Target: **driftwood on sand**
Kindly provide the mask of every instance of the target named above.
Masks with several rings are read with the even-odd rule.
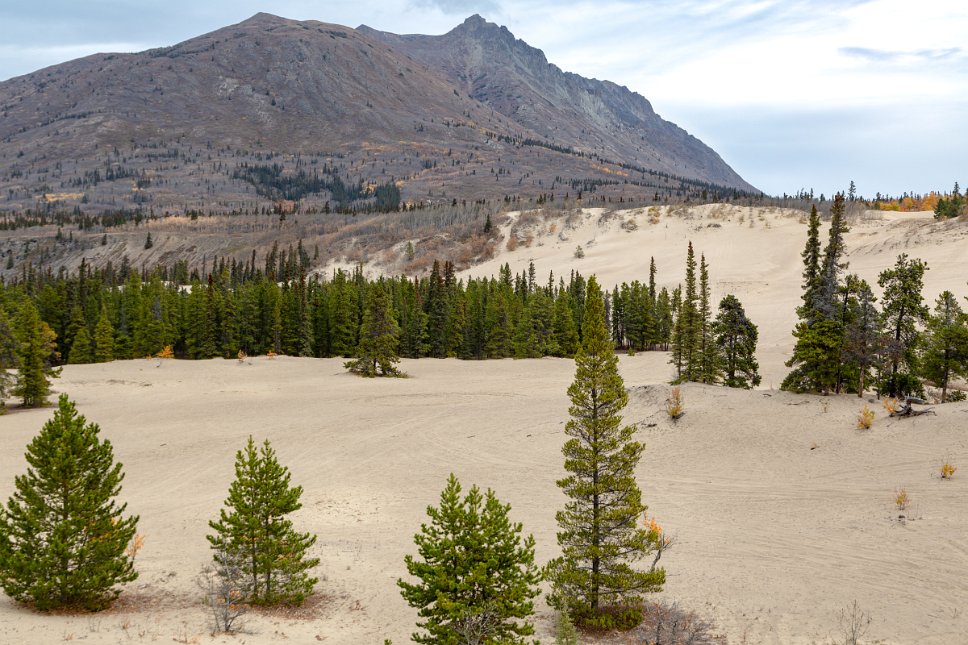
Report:
[[[928,402],[916,397],[907,397],[902,405],[888,415],[891,417],[912,417],[927,414],[932,414],[936,415],[936,412],[931,407],[917,410],[913,408],[913,404],[924,405]]]

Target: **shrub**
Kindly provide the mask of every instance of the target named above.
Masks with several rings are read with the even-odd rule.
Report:
[[[684,415],[684,398],[682,394],[680,386],[675,386],[671,389],[669,398],[666,401],[666,411],[669,417],[674,421],[676,421]]]
[[[174,354],[171,345],[165,345],[162,350],[157,353],[154,357],[161,359],[174,359]]]
[[[874,411],[872,410],[866,404],[859,414],[857,420],[857,429],[871,429],[875,415]]]
[[[252,587],[250,577],[240,564],[240,558],[236,555],[231,554],[223,549],[218,552],[215,565],[206,565],[196,580],[196,583],[203,593],[203,600],[211,611],[212,634],[239,632],[241,621],[247,610],[244,600],[250,596]]]
[[[870,614],[861,610],[856,600],[850,605],[841,611],[840,624],[844,637],[844,645],[858,645],[861,639],[869,629],[871,621]]]
[[[905,510],[910,502],[910,498],[905,488],[902,487],[895,490],[894,501],[895,505],[898,510]]]
[[[950,403],[955,402],[959,402],[964,401],[968,399],[968,395],[965,391],[961,390],[952,390],[948,392],[946,398],[946,402]]]
[[[895,413],[898,408],[898,399],[891,397],[884,399],[883,406],[889,415]]]
[[[957,471],[957,467],[952,464],[949,458],[946,457],[943,461],[941,466],[940,473],[942,479],[950,480],[953,476],[956,471]]]
[[[574,257],[577,259],[581,259],[585,257],[585,252],[582,246],[578,245],[575,250],[574,253]]]

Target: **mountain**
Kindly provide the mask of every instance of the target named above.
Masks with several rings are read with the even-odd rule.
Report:
[[[241,23],[168,47],[132,54],[99,54],[61,64],[0,83],[0,212],[75,210],[92,213],[139,210],[152,213],[256,211],[282,198],[297,201],[302,208],[391,208],[399,201],[418,203],[489,199],[527,200],[582,191],[588,198],[617,200],[683,196],[708,189],[722,193],[754,190],[707,146],[657,115],[645,98],[612,83],[586,79],[550,66],[542,52],[513,37],[508,31],[475,15],[444,36],[399,36],[363,27],[355,29],[312,21],[299,22],[261,13]]]

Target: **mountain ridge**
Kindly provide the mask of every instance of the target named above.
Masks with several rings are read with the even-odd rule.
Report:
[[[310,208],[370,204],[375,186],[393,185],[405,203],[467,199],[539,199],[547,194],[589,192],[602,199],[680,198],[707,188],[721,192],[756,191],[698,139],[657,116],[647,99],[621,86],[565,72],[547,61],[544,53],[476,14],[443,36],[397,36],[361,25],[358,29],[316,21],[296,21],[261,12],[241,22],[168,46],[130,54],[104,53],[73,60],[0,83],[0,213],[71,208],[85,212],[145,210],[158,214],[198,210],[218,212],[250,211],[282,199],[295,199]],[[331,183],[355,187],[342,202]],[[255,177],[249,167],[279,167]],[[310,182],[323,168],[329,180]],[[302,181],[300,191],[285,188]]]

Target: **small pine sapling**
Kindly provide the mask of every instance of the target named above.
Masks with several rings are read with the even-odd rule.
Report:
[[[871,428],[876,414],[865,404],[864,408],[861,411],[858,416],[856,424],[858,429],[862,429],[866,430]]]

